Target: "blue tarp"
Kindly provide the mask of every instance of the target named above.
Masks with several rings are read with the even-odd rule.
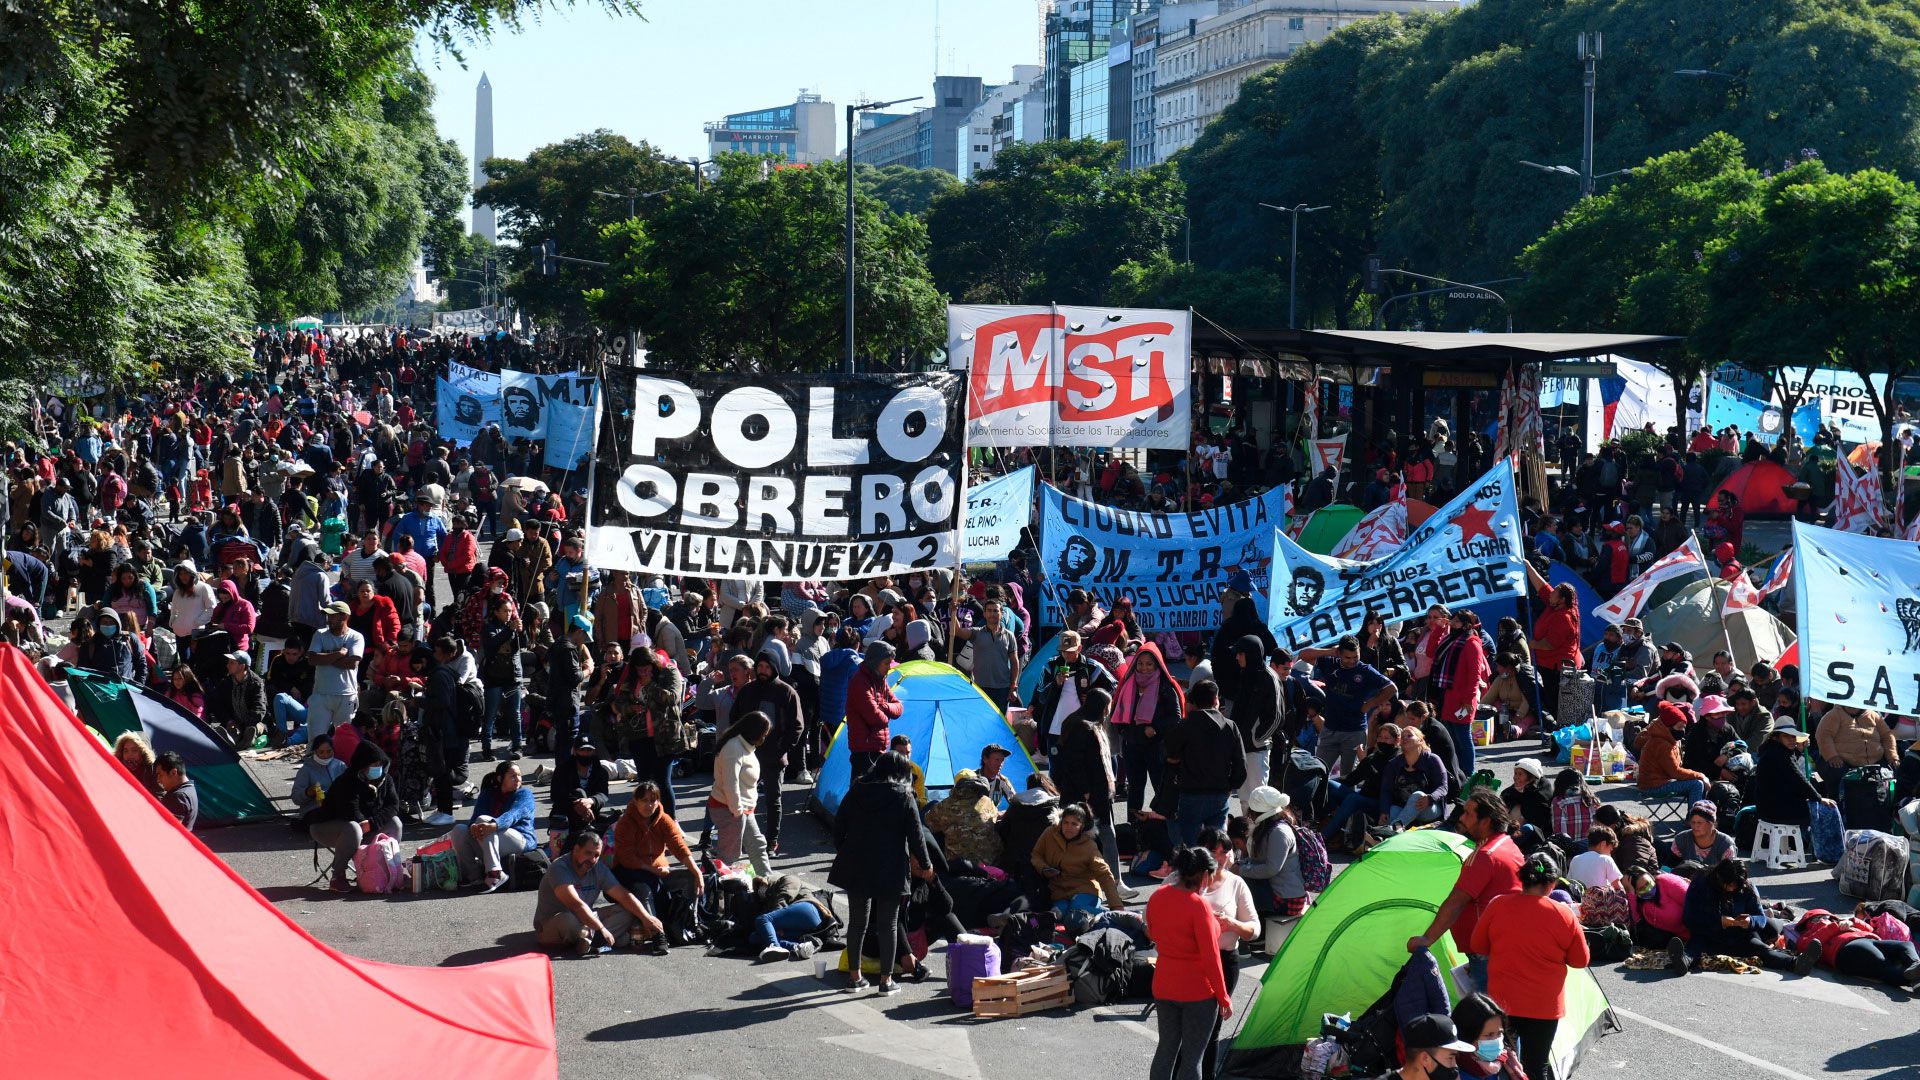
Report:
[[[1583,652],[1590,652],[1593,646],[1599,642],[1607,623],[1592,613],[1602,602],[1597,593],[1587,581],[1569,567],[1558,561],[1551,561],[1547,575],[1548,579],[1554,585],[1565,583],[1573,586],[1577,595],[1577,605],[1581,613],[1581,644]],[[1490,631],[1499,619],[1507,617],[1520,618],[1515,597],[1501,597],[1467,608],[1478,614],[1482,623]],[[1532,636],[1532,617],[1531,613],[1521,622],[1528,635]]]
[[[959,670],[935,661],[913,661],[895,668],[888,679],[904,708],[901,716],[890,723],[891,734],[908,736],[912,743],[912,761],[922,769],[929,793],[951,787],[956,770],[979,768],[981,751],[993,743],[1014,751],[1001,770],[1019,790],[1023,788],[1036,767],[1002,714]],[[851,767],[844,723],[834,736],[816,783],[814,803],[829,816],[836,811],[851,781]]]

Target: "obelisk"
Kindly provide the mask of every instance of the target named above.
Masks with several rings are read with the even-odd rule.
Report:
[[[476,121],[473,160],[473,187],[476,192],[488,181],[484,167],[486,160],[493,156],[493,127],[491,93],[491,85],[484,71],[476,88]],[[472,214],[472,232],[491,241],[496,240],[496,216],[493,206],[475,203]]]

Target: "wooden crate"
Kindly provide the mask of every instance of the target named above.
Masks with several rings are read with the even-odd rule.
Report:
[[[1003,975],[977,978],[973,981],[973,1015],[977,1017],[1016,1017],[1030,1015],[1041,1010],[1065,1007],[1071,1004],[1072,994],[1064,966],[1053,965],[1045,967],[1024,969]]]

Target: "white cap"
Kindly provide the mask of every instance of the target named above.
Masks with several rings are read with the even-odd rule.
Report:
[[[522,530],[518,528],[512,528],[507,531],[504,538],[505,542],[519,541],[524,539],[524,534]]]

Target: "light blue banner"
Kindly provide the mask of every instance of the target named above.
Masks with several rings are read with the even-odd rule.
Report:
[[[544,462],[547,467],[571,471],[579,467],[594,449],[597,405],[586,406],[556,400],[547,402],[543,410],[546,429]]]
[[[457,385],[445,378],[437,378],[436,417],[439,436],[461,446],[470,445],[486,424],[498,424],[501,420],[501,405],[496,375],[490,391],[485,380],[470,380],[464,385]]]
[[[1731,424],[1743,432],[1752,432],[1768,443],[1776,442],[1783,433],[1782,408],[1715,381],[1711,386],[1705,423],[1717,430]],[[1818,401],[1809,401],[1800,405],[1793,413],[1793,426],[1803,443],[1810,446],[1820,427],[1820,407]]]
[[[509,437],[526,439],[549,438],[556,405],[593,406],[598,404],[598,382],[593,376],[578,373],[538,374],[505,369],[499,375],[503,433]]]
[[[1246,572],[1255,599],[1265,596],[1272,531],[1284,527],[1291,504],[1291,487],[1283,485],[1256,498],[1189,514],[1121,510],[1071,497],[1049,484],[1041,487],[1041,549],[1045,619],[1049,625],[1059,625],[1067,596],[1076,589],[1083,589],[1108,610],[1121,595],[1131,596],[1143,632],[1212,630],[1222,621],[1220,594],[1237,573]]]
[[[1889,714],[1920,714],[1920,547],[1907,541],[1825,529],[1795,521],[1793,529],[1795,560],[1792,575],[1795,590],[1800,672],[1807,698]]]
[[[1365,563],[1334,559],[1307,551],[1282,532],[1274,533],[1273,597],[1269,607],[1269,626],[1278,644],[1292,651],[1330,646],[1343,636],[1358,633],[1369,611],[1378,611],[1389,624],[1421,616],[1435,603],[1454,609],[1497,597],[1524,593],[1528,586],[1518,522],[1512,465],[1505,460],[1410,532],[1405,545],[1385,557]]]
[[[1019,542],[1021,530],[1031,522],[1036,466],[1028,466],[971,488],[968,493],[960,559],[962,563],[995,562],[1005,559]]]

